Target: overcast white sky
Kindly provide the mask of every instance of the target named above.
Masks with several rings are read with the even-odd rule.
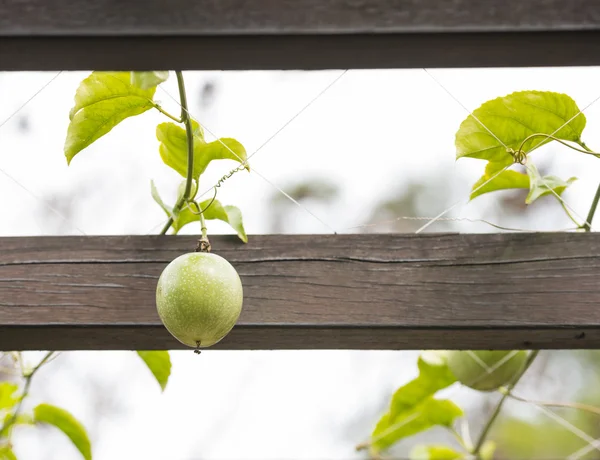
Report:
[[[33,388],[31,404],[44,400],[64,406],[93,428],[95,460],[187,460],[203,458],[353,458],[353,446],[366,438],[379,413],[370,413],[393,389],[416,373],[414,352],[205,352],[199,357],[190,352],[173,352],[173,376],[164,395],[132,352],[69,352],[48,366]],[[454,134],[467,112],[421,69],[388,71],[350,71],[256,155],[250,165],[279,188],[311,176],[330,178],[341,186],[342,194],[335,210],[313,209],[330,227],[342,232],[363,222],[378,199],[412,177],[444,173],[455,186],[456,199],[466,203],[470,186],[482,173],[483,163],[472,159],[455,162]],[[156,234],[165,218],[150,197],[149,182],[153,178],[166,202],[173,203],[180,177],[161,163],[153,128],[163,117],[154,111],[126,121],[75,158],[68,168],[62,151],[75,89],[88,72],[63,73],[0,129],[0,171],[19,181],[29,193],[0,172],[0,232],[1,236],[56,234],[56,221],[48,226],[47,200],[58,196],[58,209],[70,197],[73,201],[72,213],[60,228],[64,234]],[[235,137],[253,152],[335,78],[341,71],[319,72],[186,72],[192,114],[218,137]],[[488,99],[518,90],[533,89],[566,92],[583,108],[600,95],[600,68],[573,68],[569,69],[435,70],[429,71],[471,111]],[[268,206],[273,187],[256,174],[238,173],[219,190],[220,201],[241,207],[249,236],[268,231]],[[598,182],[600,161],[553,147],[536,153],[556,156],[553,173],[581,178],[563,197],[584,217]],[[0,78],[0,124],[37,91],[55,73],[1,73]],[[23,429],[17,436],[16,451],[21,460],[76,459],[78,455],[65,439],[50,435],[39,438]],[[583,138],[592,149],[600,149],[600,101],[584,111],[589,123]],[[289,231],[324,233],[331,231],[301,209],[290,215]],[[492,195],[453,210],[449,215],[477,217],[488,207],[498,205]],[[91,403],[95,381],[110,403],[122,406],[122,411],[107,412],[96,425],[98,406]],[[178,95],[174,77],[155,95],[172,113],[179,112],[168,94]],[[216,83],[215,103],[203,108],[199,102],[200,87],[209,80]],[[214,165],[199,190],[204,191],[233,166],[230,162]],[[483,225],[461,223],[461,231],[490,231]],[[551,229],[554,221],[529,222],[536,229]],[[210,223],[211,233],[230,232],[226,226]],[[433,216],[444,210],[442,205],[432,207],[426,215]],[[348,428],[354,418],[365,431]],[[29,129],[22,130],[25,115]]]

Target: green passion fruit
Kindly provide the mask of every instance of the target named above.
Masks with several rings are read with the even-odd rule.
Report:
[[[449,369],[462,384],[479,391],[492,391],[508,384],[522,372],[528,355],[527,351],[488,351],[484,350],[468,351],[451,350],[446,352],[446,356]]]
[[[173,260],[163,271],[158,281],[156,293],[157,310],[160,318],[167,330],[180,342],[194,348],[213,346],[229,333],[237,321],[241,312],[243,300],[243,291],[241,281],[238,274],[232,265],[222,257],[215,254],[204,252],[197,252],[182,255]]]

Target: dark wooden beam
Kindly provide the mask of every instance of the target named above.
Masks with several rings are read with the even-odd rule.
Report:
[[[16,0],[0,3],[0,70],[54,70],[225,69],[294,69],[375,68],[600,65],[600,3],[596,0],[198,0],[101,0],[93,2],[78,0]]]
[[[519,234],[327,235],[252,236],[247,246],[230,237],[212,237],[214,249],[234,265],[242,277],[245,297],[242,317],[232,333],[214,348],[228,349],[355,349],[600,348],[600,282],[600,234],[594,233]],[[168,349],[181,347],[161,325],[155,309],[155,286],[162,269],[174,258],[195,248],[194,237],[127,236],[123,237],[53,237],[0,239],[0,349]]]

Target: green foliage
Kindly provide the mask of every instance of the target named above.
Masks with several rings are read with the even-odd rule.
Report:
[[[520,91],[484,103],[462,122],[455,138],[456,154],[457,158],[468,157],[486,160],[504,166],[511,164],[514,160],[499,140],[516,151],[527,137],[535,133],[551,134],[560,139],[580,143],[582,132],[586,124],[586,118],[580,111],[574,100],[567,95],[553,92],[529,91]],[[522,149],[527,152],[547,141],[546,137],[536,137],[525,142]]]
[[[12,449],[10,446],[0,446],[0,460],[17,460],[17,458]]]
[[[245,243],[248,241],[243,224],[241,211],[237,207],[230,205],[224,206],[217,200],[208,199],[198,204],[201,210],[207,209],[203,213],[206,220],[220,220],[229,224],[236,232],[239,238]],[[190,223],[199,221],[199,214],[194,214],[188,205],[179,214],[173,225],[174,232],[175,234],[186,225]]]
[[[168,79],[169,75],[169,71],[142,71],[144,72],[131,71],[130,82],[132,85],[144,90],[150,89],[157,86]]]
[[[419,375],[414,379],[398,389],[393,395],[390,407],[390,414],[392,418],[404,412],[411,410],[416,406],[435,394],[438,391],[451,385],[457,380],[448,367],[445,355],[430,351],[424,352],[419,356],[417,364],[419,371]]]
[[[410,460],[460,460],[465,458],[465,454],[457,451],[448,446],[442,445],[416,445],[411,451],[409,456]]]
[[[18,390],[18,385],[10,382],[0,382],[0,411],[5,410],[9,410],[19,401],[19,397],[16,394]]]
[[[86,431],[82,424],[69,413],[65,410],[48,404],[40,404],[34,408],[34,418],[37,423],[42,423],[52,425],[64,433],[72,442],[86,460],[92,460],[91,444]]]
[[[198,181],[200,176],[206,169],[211,161],[216,160],[228,159],[237,161],[241,163],[247,160],[246,150],[236,139],[223,138],[213,142],[207,143],[200,129],[194,129],[194,164],[193,179]],[[156,129],[156,136],[160,143],[159,152],[164,163],[175,170],[183,177],[187,177],[187,163],[188,159],[186,130],[174,123],[166,122],[158,125]]]
[[[166,205],[160,196],[158,191],[154,183],[154,181],[151,181],[151,195],[154,200],[163,210],[167,215],[168,216],[175,219],[175,215],[173,214],[173,210],[168,206]]]
[[[383,416],[376,426],[372,434],[371,443],[371,447],[372,451],[377,452],[388,448],[395,443],[402,439],[416,434],[434,427],[435,426],[451,427],[455,419],[463,415],[463,411],[453,402],[449,400],[440,400],[429,397],[411,409],[398,414],[393,418],[389,412]]]
[[[526,203],[529,204],[541,197],[549,194],[561,196],[565,189],[575,181],[578,179],[576,177],[572,177],[565,181],[555,176],[546,176],[542,177],[539,173],[537,169],[533,164],[529,163],[527,166],[527,170],[531,181],[530,186],[530,191],[526,199]]]
[[[567,95],[553,92],[522,91],[485,102],[462,122],[456,135],[455,143],[457,151],[456,158],[469,157],[488,161],[484,174],[473,186],[470,199],[494,191],[512,189],[529,189],[525,204],[530,204],[542,196],[551,195],[559,199],[564,190],[576,180],[574,176],[566,181],[551,175],[542,177],[528,155],[534,149],[553,140],[549,135],[560,141],[569,141],[579,144],[584,151],[592,153],[581,139],[587,121],[574,100]],[[503,170],[514,162],[526,163],[526,174],[511,170]]]
[[[154,199],[168,216],[173,218],[174,221],[172,227],[176,235],[186,224],[200,221],[199,210],[203,210],[203,215],[206,220],[220,220],[229,224],[236,232],[239,237],[245,244],[248,240],[244,227],[241,212],[237,207],[229,205],[223,206],[218,200],[208,199],[198,204],[198,210],[194,206],[186,205],[179,211],[166,205],[160,196],[153,182],[151,184],[151,194]],[[179,194],[180,198],[182,193],[180,186]],[[196,188],[192,187],[195,193]]]
[[[483,460],[493,460],[495,451],[496,451],[496,443],[491,440],[487,440],[481,447],[479,454],[480,459]]]
[[[75,104],[70,113],[70,122],[65,143],[64,150],[68,163],[82,150],[104,135],[126,118],[140,114],[155,106],[152,99],[156,88],[142,89],[131,84],[130,72],[94,72],[82,81],[75,95]]]
[[[514,189],[530,189],[530,179],[528,175],[516,171],[510,170],[501,171],[497,169],[497,164],[493,163],[488,163],[486,167],[484,175],[473,185],[470,197],[471,200],[483,194],[499,190]]]
[[[64,150],[68,163],[82,150],[104,135],[126,118],[140,114],[155,107],[168,116],[177,119],[168,114],[153,101],[156,87],[169,77],[169,71],[132,71],[130,72],[94,72],[81,82],[75,96],[75,105],[70,112],[70,120]],[[193,177],[193,193],[187,199],[192,200],[196,193],[200,177],[213,160],[231,159],[240,163],[248,170],[246,149],[236,139],[224,138],[211,142],[206,142],[203,129],[198,122],[191,120],[194,158]],[[159,152],[164,163],[187,179],[188,159],[187,137],[186,130],[176,123],[166,122],[158,125],[156,129],[156,135],[159,142]],[[199,220],[199,216],[192,213],[187,203],[182,203],[184,186],[180,188],[176,206],[172,208],[165,205],[153,183],[151,183],[151,194],[153,198],[173,221],[174,234],[187,224]],[[244,229],[240,210],[233,206],[224,206],[215,200],[204,217],[208,219],[218,219],[230,223],[242,241],[247,242],[247,237]]]
[[[431,428],[438,425],[450,427],[455,419],[462,415],[462,410],[455,404],[448,400],[439,400],[432,398],[436,392],[453,384],[456,380],[448,368],[445,356],[440,352],[425,352],[420,355],[418,362],[419,375],[414,379],[397,390],[393,396],[388,412],[379,420],[371,436],[371,450],[377,452],[388,448],[400,440]]]
[[[145,363],[156,379],[163,391],[164,391],[168,382],[171,371],[171,359],[168,351],[137,351],[137,353]]]

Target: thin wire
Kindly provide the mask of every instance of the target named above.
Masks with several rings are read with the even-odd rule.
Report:
[[[204,124],[200,123],[190,112],[189,109],[182,107],[179,101],[160,85],[161,90],[187,112],[189,116],[197,122],[210,134],[241,162],[244,166],[248,164],[249,159],[251,158],[260,150],[272,140],[290,124],[294,120],[302,113],[322,96],[349,71],[347,68],[314,97],[297,113],[285,123],[271,136],[262,144],[249,156],[244,160],[217,136]],[[252,167],[251,171],[256,173],[260,177],[297,206],[309,214],[317,220],[336,235],[337,231],[330,225],[325,222],[288,194],[259,172],[256,168]],[[198,196],[198,199],[206,195],[207,193],[216,188],[216,184],[203,193]]]
[[[7,123],[23,109],[36,97],[53,82],[57,78],[61,75],[63,71],[60,71],[56,74],[48,81],[41,87],[28,99],[1,123],[0,124],[0,129]]]
[[[457,98],[437,79],[425,68],[422,70],[435,82],[453,99],[465,110],[485,129],[505,148],[508,149],[508,146],[497,136],[484,124]]]
[[[592,442],[587,441],[588,445],[583,447],[569,456],[566,460],[578,460],[589,453],[590,452],[595,449],[600,450],[599,445],[600,447],[600,439],[597,439]]]
[[[428,222],[419,228],[414,234],[419,234],[446,214],[455,208],[459,205],[464,203],[464,199],[460,199]],[[487,180],[471,191],[471,194],[477,191],[486,185],[508,169],[512,165],[508,165],[499,171]]]
[[[554,412],[539,404],[526,398],[518,397],[524,400],[531,405],[532,405],[552,419],[567,429],[573,434],[587,442],[591,446],[595,449],[600,450],[600,442],[587,434],[579,428],[575,426],[564,418],[558,415]]]
[[[482,126],[505,148],[510,151],[509,147],[484,124],[457,98],[437,79],[430,73],[427,69],[423,68],[424,72],[435,82],[478,122]],[[559,201],[565,207],[586,224],[591,227],[587,220],[582,218],[562,197],[555,192],[553,188],[549,186],[546,180],[542,178],[542,181],[546,187]],[[415,232],[416,234],[420,233],[464,201],[461,199],[439,214],[429,222],[424,225]],[[600,95],[591,102],[552,133],[551,136],[556,134],[584,111],[600,99]],[[475,192],[507,170],[512,165],[508,165],[471,192]],[[532,148],[528,153],[536,149]],[[538,146],[544,143],[542,141]]]
[[[521,401],[532,405],[541,411],[575,435],[587,442],[589,445],[581,449],[569,456],[567,460],[577,460],[595,448],[600,451],[600,439],[596,440],[564,418],[540,404],[536,402],[520,396],[514,396]],[[476,355],[471,351],[469,349],[468,354],[470,356],[489,374],[516,355],[519,352],[515,349],[511,354],[506,356],[500,360],[491,368]]]
[[[362,445],[363,448],[371,445],[382,439],[391,433],[416,419],[420,414],[418,411],[410,416],[395,423],[388,427],[384,431],[373,438],[370,438],[368,442]],[[476,379],[470,382],[471,385],[495,371],[495,370],[518,354],[518,350],[514,350],[490,367],[473,354],[477,358],[476,361],[481,365],[485,372],[481,373]],[[444,395],[444,398],[449,400],[466,385],[461,384],[452,388],[448,393]]]
[[[44,206],[49,209],[53,212],[59,217],[79,231],[83,236],[87,234],[82,230],[73,222],[69,219],[30,190],[15,178],[4,170],[0,168],[0,172],[16,184],[31,196],[40,202]]]
[[[322,96],[334,85],[343,77],[345,76],[349,69],[345,69],[321,91],[312,99],[295,115],[291,118],[283,125],[271,136],[264,142],[249,156],[247,161],[251,158],[266,145],[300,115]]]
[[[516,232],[526,232],[530,233],[532,232],[545,233],[543,232],[555,233],[557,230],[542,231],[538,230],[518,228],[508,227],[499,225],[484,219],[475,219],[463,217],[450,217],[446,218],[442,217],[437,219],[437,221],[482,223],[501,230]],[[362,228],[375,227],[396,222],[400,220],[419,221],[428,221],[434,219],[434,217],[418,216],[415,217],[411,216],[401,216],[394,219],[368,224],[359,225],[345,228],[344,230],[349,230]],[[566,232],[576,230],[580,227],[568,227],[561,230],[560,231]]]
[[[42,205],[49,209],[59,217],[69,224],[83,235],[87,234],[82,230],[69,219],[56,209],[34,193],[14,177],[3,169],[0,167],[0,172],[16,184],[31,196],[43,204]],[[3,121],[0,124],[0,129],[4,126],[22,110],[36,97],[61,75],[63,71],[59,71],[49,80],[43,85],[30,97]]]

